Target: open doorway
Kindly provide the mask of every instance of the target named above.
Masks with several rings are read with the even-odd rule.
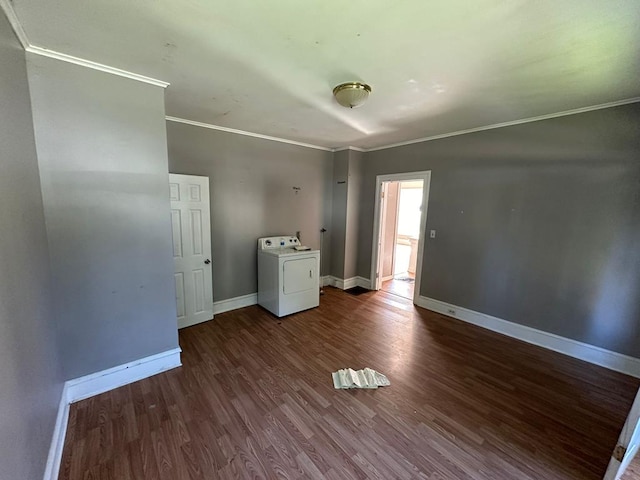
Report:
[[[414,298],[414,291],[418,244],[420,233],[420,223],[423,188],[423,180],[409,180],[384,182],[382,195],[386,199],[382,203],[383,226],[381,232],[381,269],[382,281],[381,290],[410,299]]]
[[[386,175],[377,177],[374,236],[372,262],[372,285],[375,290],[383,290],[415,301],[418,296],[424,243],[424,232],[426,224],[426,210],[428,195],[430,172],[418,172],[411,174]]]

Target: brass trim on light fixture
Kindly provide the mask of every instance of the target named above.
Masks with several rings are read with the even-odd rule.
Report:
[[[337,92],[346,89],[353,89],[364,90],[371,94],[371,87],[367,84],[359,82],[347,82],[336,86],[333,90],[333,95],[335,96]]]
[[[365,83],[357,82],[347,82],[336,86],[333,90],[333,95],[339,105],[348,108],[353,108],[358,107],[365,103],[371,92],[371,87]]]

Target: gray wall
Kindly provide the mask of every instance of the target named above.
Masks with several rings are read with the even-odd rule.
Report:
[[[375,175],[426,170],[432,171],[427,228],[437,230],[437,239],[426,239],[421,294],[433,298],[622,353],[640,357],[640,134],[640,104],[619,107],[367,153],[364,184],[362,188],[358,271],[360,275],[370,277],[371,242]]]
[[[332,209],[331,226],[329,230],[331,241],[331,267],[330,274],[335,277],[340,278],[344,278],[345,264],[345,249],[347,226],[347,209],[349,169],[349,150],[343,150],[334,154],[333,165],[332,192]]]
[[[340,279],[348,279],[357,275],[358,257],[358,237],[359,233],[358,224],[362,179],[363,153],[351,150],[342,150],[334,154],[333,164],[332,199],[332,213],[330,234],[332,255],[331,262],[331,275]]]
[[[0,156],[0,406],[0,479],[5,480],[42,478],[62,389],[62,377],[58,360],[54,322],[51,312],[51,296],[49,278],[49,264],[42,203],[24,53],[4,15],[0,13]]]
[[[213,283],[214,302],[254,293],[257,289],[257,238],[266,236],[301,233],[303,244],[316,248],[320,248],[320,228],[330,229],[331,211],[330,201],[331,197],[332,153],[324,151],[183,124],[168,121],[167,125],[170,172],[175,173],[208,176],[210,180],[211,204]],[[322,272],[327,272],[330,264],[330,244],[328,231],[325,238]],[[302,188],[297,194],[293,187]]]
[[[54,310],[57,320],[64,375],[68,379],[95,372],[177,347],[177,327],[169,212],[168,173],[163,89],[117,76],[35,55],[28,55],[28,68],[54,290]]]
[[[347,196],[347,206],[346,210],[347,214],[344,263],[344,276],[341,278],[348,279],[357,276],[358,272],[358,251],[359,237],[358,220],[360,213],[360,200],[363,178],[363,170],[364,166],[363,161],[364,156],[362,152],[349,150],[349,166]]]

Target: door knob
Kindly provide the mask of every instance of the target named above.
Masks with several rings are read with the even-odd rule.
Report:
[[[207,265],[211,263],[211,260],[210,259],[206,259],[204,262],[206,265],[207,263]]]

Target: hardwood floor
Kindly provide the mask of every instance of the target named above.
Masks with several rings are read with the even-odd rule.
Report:
[[[627,470],[622,476],[621,480],[640,480],[640,454],[637,454]]]
[[[319,308],[280,319],[256,306],[218,315],[215,320],[179,331],[184,366],[72,405],[59,479],[173,479],[258,478],[381,479],[597,479],[601,478],[640,381],[418,308],[396,296],[381,292],[355,296],[327,287]],[[372,367],[388,376],[392,386],[375,390],[334,391],[330,373],[342,367]]]
[[[382,283],[381,290],[385,291],[385,292],[394,294],[410,300],[412,300],[414,295],[414,289],[415,283],[413,282],[402,279],[392,279],[386,281]],[[411,277],[408,274],[405,278]]]

